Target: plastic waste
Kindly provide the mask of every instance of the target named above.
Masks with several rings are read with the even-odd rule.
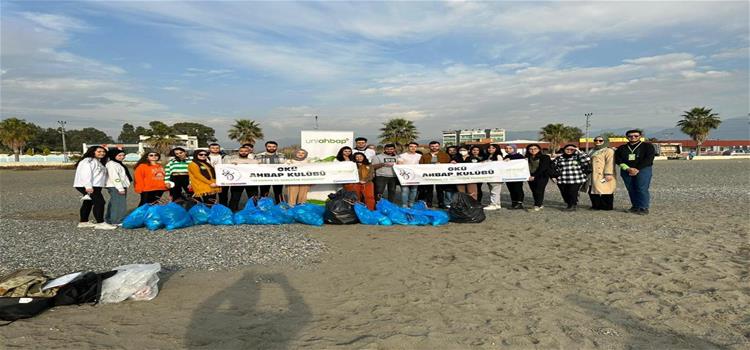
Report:
[[[109,277],[102,282],[100,303],[117,303],[127,299],[140,301],[151,300],[157,296],[158,292],[158,273],[161,269],[161,265],[158,262],[153,264],[135,264],[119,266],[114,268],[117,272],[114,276]]]
[[[145,225],[149,230],[154,231],[159,229],[164,226],[161,220],[161,212],[165,206],[161,205],[152,205],[146,213],[145,218]]]
[[[326,203],[325,207],[324,218],[325,223],[332,224],[355,224],[359,222],[353,206],[359,199],[355,193],[346,191],[342,189],[333,194],[329,194],[329,199]]]
[[[448,212],[451,222],[462,223],[480,223],[486,219],[482,205],[476,200],[466,193],[459,192],[454,194],[451,206]]]
[[[134,229],[144,227],[146,214],[149,209],[152,205],[150,204],[145,204],[135,209],[124,219],[122,223],[124,228],[129,229]]]
[[[164,205],[160,212],[160,219],[161,223],[165,226],[166,230],[170,231],[176,229],[188,227],[193,225],[192,219],[189,213],[181,206],[173,202]]]
[[[294,207],[287,210],[287,212],[291,213],[295,221],[308,225],[319,226],[323,225],[324,221],[323,215],[325,208],[321,206],[313,204],[299,204]]]
[[[378,211],[372,211],[367,208],[364,204],[360,203],[355,203],[354,208],[356,214],[360,222],[361,223],[367,225],[378,225],[389,226],[393,224],[391,220],[387,216],[382,213]]]
[[[210,210],[209,216],[208,223],[214,225],[234,225],[232,210],[227,207],[223,205],[219,204],[214,204]]]
[[[197,225],[207,224],[209,218],[210,212],[210,208],[203,203],[196,203],[188,212],[194,224]]]

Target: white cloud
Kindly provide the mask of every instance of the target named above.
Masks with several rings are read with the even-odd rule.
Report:
[[[60,32],[78,31],[91,29],[86,24],[74,18],[66,16],[54,14],[29,12],[22,13],[23,17],[45,28]]]
[[[711,55],[710,58],[714,60],[724,60],[739,59],[743,59],[747,60],[750,55],[750,47],[741,47],[739,48],[728,48],[723,50],[718,53]]]

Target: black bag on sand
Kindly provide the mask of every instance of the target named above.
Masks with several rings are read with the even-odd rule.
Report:
[[[358,200],[358,196],[354,193],[341,189],[335,193],[329,194],[329,200],[326,202],[324,216],[324,222],[328,224],[355,224],[360,222],[354,210],[354,205]]]
[[[12,322],[21,319],[31,318],[54,306],[54,298],[50,297],[0,297],[0,320]]]
[[[54,306],[69,305],[79,305],[87,303],[98,303],[101,293],[102,284],[103,280],[115,275],[118,271],[108,271],[110,272],[100,273],[88,272],[80,276],[66,285],[60,287],[54,298]]]
[[[480,223],[486,219],[482,205],[476,200],[466,193],[456,192],[453,197],[450,208],[448,212],[450,218],[450,222],[461,223]]]

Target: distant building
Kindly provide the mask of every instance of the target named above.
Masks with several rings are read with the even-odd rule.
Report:
[[[447,146],[467,144],[473,142],[479,142],[485,140],[491,140],[487,142],[505,142],[505,129],[494,128],[492,129],[474,129],[452,130],[443,131],[442,135],[443,137],[443,145]]]
[[[177,147],[183,147],[189,150],[193,150],[198,148],[198,140],[197,136],[181,135],[174,135],[177,142],[172,146]],[[153,136],[147,135],[139,135],[140,143],[146,143],[145,141]]]

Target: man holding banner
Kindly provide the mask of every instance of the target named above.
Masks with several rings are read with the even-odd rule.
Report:
[[[439,142],[435,141],[431,141],[429,144],[429,151],[422,156],[419,163],[422,164],[445,164],[450,163],[451,160],[449,155],[445,152],[441,150],[441,146]],[[422,186],[420,186],[420,199],[424,200],[429,207],[433,207],[433,184]],[[437,184],[434,186],[437,193],[438,204],[439,208],[447,208],[449,204],[446,199],[445,193],[445,185]],[[400,176],[399,178],[400,183],[405,185]]]

